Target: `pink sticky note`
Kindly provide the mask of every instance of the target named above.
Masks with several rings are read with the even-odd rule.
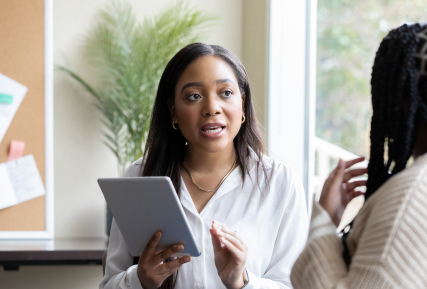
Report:
[[[8,157],[8,161],[11,161],[22,157],[23,155],[24,150],[25,146],[25,142],[19,141],[15,141],[13,140],[10,145],[9,153]]]

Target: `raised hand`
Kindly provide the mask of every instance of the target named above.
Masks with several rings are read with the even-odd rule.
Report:
[[[160,252],[157,252],[157,246],[161,238],[162,233],[158,230],[150,240],[139,260],[137,273],[142,286],[145,289],[156,289],[160,287],[165,279],[178,270],[183,264],[191,261],[191,257],[187,256],[182,257],[169,262],[164,263],[165,260],[178,252],[182,251],[185,247],[181,244],[173,245]]]
[[[226,288],[231,289],[238,289],[244,286],[243,276],[247,255],[248,248],[239,237],[236,233],[226,226],[216,221],[213,221],[212,226],[210,230],[212,241],[215,257],[215,263],[218,274]]]
[[[335,225],[338,226],[341,220],[344,211],[348,203],[354,198],[363,194],[364,193],[355,189],[366,185],[366,180],[361,180],[349,182],[352,178],[360,176],[367,173],[367,169],[365,168],[345,171],[352,166],[363,161],[363,156],[346,162],[339,160],[337,167],[334,169],[326,180],[323,187],[319,202],[320,205],[327,211]]]

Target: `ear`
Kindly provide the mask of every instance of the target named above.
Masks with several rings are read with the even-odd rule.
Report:
[[[167,104],[170,111],[171,116],[171,120],[175,120],[176,118],[175,109],[174,100],[171,98],[170,97],[167,101]]]

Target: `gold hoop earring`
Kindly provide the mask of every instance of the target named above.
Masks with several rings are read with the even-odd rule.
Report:
[[[177,127],[175,127],[175,123],[176,122],[172,121],[172,125],[175,130],[179,128]]]
[[[244,116],[243,114],[241,123],[244,123],[245,121],[245,114]]]

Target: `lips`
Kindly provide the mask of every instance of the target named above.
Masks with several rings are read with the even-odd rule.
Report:
[[[201,132],[204,137],[211,138],[216,138],[220,137],[226,128],[226,126],[224,123],[218,122],[214,122],[216,123],[208,123],[202,126],[201,128]]]
[[[210,123],[206,124],[201,127],[201,130],[207,133],[216,133],[221,131],[226,128],[225,124],[218,122],[214,123]]]

